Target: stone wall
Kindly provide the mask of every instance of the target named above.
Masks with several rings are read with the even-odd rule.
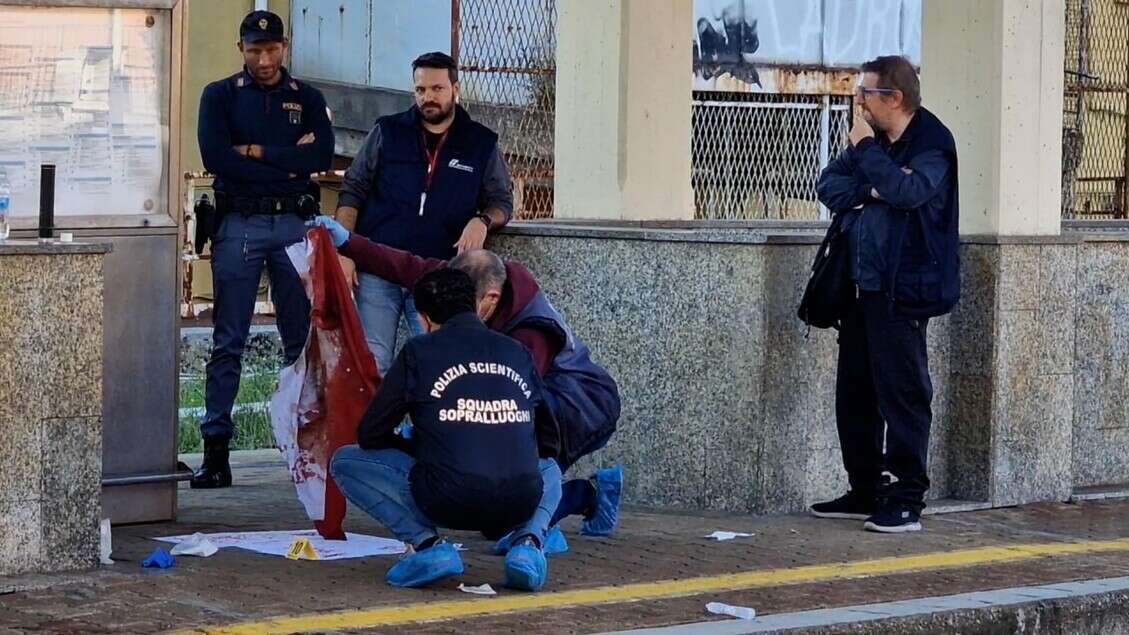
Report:
[[[600,465],[622,461],[628,472],[627,495],[630,502],[666,507],[774,513],[799,511],[846,488],[834,422],[835,332],[805,329],[794,315],[819,237],[817,233],[739,226],[732,229],[689,229],[606,226],[597,228],[557,223],[517,225],[490,245],[529,266],[575,331],[619,382],[625,404],[619,430],[607,448],[574,468],[579,475]],[[962,299],[954,313],[928,323],[930,366],[935,391],[930,456],[931,497],[1000,505],[1067,498],[1075,488],[1129,482],[1129,237],[1069,234],[1064,237],[1004,241],[970,236],[963,245]],[[202,372],[204,356],[183,354],[182,361]],[[277,348],[276,336],[264,350]]]
[[[759,231],[529,224],[513,228],[493,242],[493,248],[528,265],[575,330],[620,383],[624,404],[620,429],[607,448],[575,468],[581,472],[600,464],[623,463],[628,474],[627,499],[645,505],[769,513],[797,511],[846,487],[834,424],[835,332],[805,330],[794,314],[814,253],[818,235]],[[1129,263],[1129,242],[1097,242],[1069,237],[1023,241],[969,238],[963,248],[963,300],[953,314],[930,322],[928,338],[935,393],[930,465],[931,496],[1006,505],[1029,501],[1066,499],[1076,486],[1129,481],[1125,400],[1121,398],[1129,353],[1129,279],[1122,274]]]
[[[96,566],[99,554],[99,535],[102,429],[103,248],[91,245],[44,246],[14,241],[0,245],[0,391],[0,575],[80,569]]]
[[[1076,301],[1074,352],[1074,388],[1075,418],[1072,459],[1075,486],[1091,486],[1112,483],[1129,483],[1129,348],[1129,244],[1116,240],[1095,239],[1082,245],[1077,254],[1078,274],[1073,284]]]

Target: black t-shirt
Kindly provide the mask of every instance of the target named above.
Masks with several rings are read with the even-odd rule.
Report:
[[[424,129],[425,142],[428,153],[433,154],[435,153],[439,145],[440,140],[444,137],[444,133],[434,133],[428,130]]]

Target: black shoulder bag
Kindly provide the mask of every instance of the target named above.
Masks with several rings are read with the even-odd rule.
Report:
[[[810,327],[821,328],[838,328],[856,294],[851,275],[846,224],[844,219],[848,211],[835,214],[812,265],[812,272],[802,297],[798,311],[798,317]]]

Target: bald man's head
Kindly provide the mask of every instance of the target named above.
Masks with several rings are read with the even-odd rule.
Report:
[[[477,311],[480,318],[485,321],[489,320],[496,310],[500,300],[507,276],[504,263],[501,258],[491,251],[481,249],[463,252],[449,262],[449,266],[464,272],[468,275],[475,284]]]
[[[507,277],[504,263],[501,258],[494,253],[484,249],[465,251],[451,260],[449,266],[467,273],[475,283],[477,297],[481,298],[488,290],[496,290],[500,292],[504,286]]]

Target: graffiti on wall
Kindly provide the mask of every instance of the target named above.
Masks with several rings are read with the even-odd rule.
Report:
[[[694,90],[745,92],[849,94],[853,88],[853,71],[866,61],[880,55],[901,54],[920,66],[921,34],[921,0],[703,0],[694,0],[692,33]]]

